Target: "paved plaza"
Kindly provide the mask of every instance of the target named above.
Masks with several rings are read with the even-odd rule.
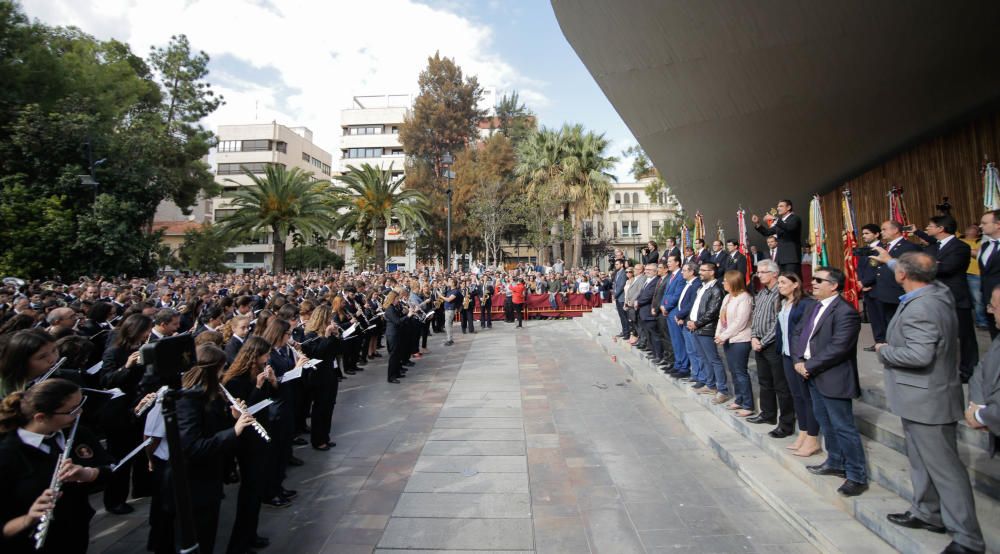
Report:
[[[305,466],[291,469],[286,485],[300,492],[291,508],[262,510],[260,532],[273,542],[265,552],[379,553],[486,552],[506,553],[773,552],[815,552],[806,539],[787,524],[678,420],[628,378],[627,373],[572,321],[532,321],[519,330],[500,322],[492,330],[459,337],[452,348],[443,347],[439,336],[431,338],[430,351],[398,386],[385,383],[385,358],[369,364],[364,372],[343,382],[334,418],[337,447],[326,453],[299,447]],[[126,517],[99,515],[95,521],[92,552],[131,553],[144,549],[146,501],[136,501],[137,513]],[[228,486],[217,551],[228,538],[237,489]]]

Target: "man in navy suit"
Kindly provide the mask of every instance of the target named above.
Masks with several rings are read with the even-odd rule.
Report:
[[[616,307],[620,320],[622,329],[620,337],[626,339],[629,337],[630,330],[629,326],[628,317],[624,307],[625,295],[625,285],[627,281],[627,273],[624,259],[615,259],[615,270],[613,285],[613,295]]]
[[[646,281],[640,291],[636,301],[640,324],[644,328],[651,347],[651,355],[654,363],[659,364],[663,354],[663,344],[657,328],[656,321],[658,314],[658,303],[652,302],[659,287],[661,296],[663,290],[659,286],[660,276],[656,274],[657,266],[648,263],[645,268]]]
[[[1000,283],[1000,242],[1000,210],[995,210],[984,213],[981,219],[982,239],[978,261],[980,269],[982,299],[992,298],[992,292]],[[996,323],[996,315],[988,310],[986,314],[991,339],[995,339],[999,332]]]
[[[667,284],[660,307],[662,318],[662,323],[665,327],[674,353],[674,362],[672,367],[665,368],[665,372],[679,378],[689,374],[689,361],[683,336],[679,327],[675,321],[675,316],[678,306],[678,301],[686,283],[682,275],[679,255],[669,255],[667,259]]]
[[[686,322],[693,306],[700,283],[698,279],[698,263],[689,262],[682,266],[680,277],[683,282],[680,286],[681,290],[677,302],[677,306],[670,314],[671,321],[680,329],[689,363],[689,369],[687,373],[682,373],[674,376],[678,378],[690,378],[690,380],[703,383],[703,366],[700,353],[693,334],[686,328]]]
[[[865,313],[874,330],[874,321],[881,321],[881,307],[878,301],[874,296],[874,289],[876,278],[876,270],[878,262],[870,259],[867,255],[863,255],[858,252],[865,248],[873,248],[879,245],[879,227],[872,223],[862,226],[860,233],[862,244],[855,253],[857,266],[857,278],[862,288],[862,295]],[[867,352],[875,352],[875,344],[864,348]]]
[[[695,257],[693,261],[697,263],[704,259],[707,260],[710,253],[706,246],[705,240],[701,238],[694,240],[695,247],[694,248],[694,255]]]
[[[806,467],[813,474],[838,476],[847,479],[837,491],[844,496],[858,496],[868,489],[865,455],[860,435],[855,424],[851,401],[860,395],[856,353],[857,340],[860,329],[860,315],[840,296],[845,283],[845,274],[836,268],[822,267],[812,277],[813,296],[819,301],[800,323],[792,337],[792,356],[795,361],[794,368],[807,382],[811,394],[814,413],[824,435],[828,456],[823,464]]]
[[[880,308],[877,319],[872,321],[872,330],[876,344],[885,343],[885,336],[888,325],[899,305],[899,297],[905,293],[895,279],[895,272],[886,264],[881,263],[877,266],[873,296],[879,303]],[[888,219],[881,224],[881,235],[884,246],[892,258],[897,258],[907,252],[915,252],[920,251],[920,247],[902,237],[902,226],[897,222]]]
[[[802,231],[802,219],[792,211],[793,207],[791,200],[784,199],[778,202],[776,209],[777,217],[773,219],[765,219],[765,225],[761,225],[761,219],[756,215],[751,216],[751,220],[757,231],[764,236],[774,236],[778,239],[777,256],[776,263],[778,263],[782,272],[792,272],[801,275]]]
[[[708,255],[708,259],[703,258],[699,260],[698,264],[710,262],[716,265],[716,279],[721,278],[724,271],[723,267],[726,260],[727,254],[723,246],[723,242],[720,240],[714,240],[712,246],[712,252]],[[696,276],[698,272],[696,269]]]
[[[723,266],[719,268],[724,276],[725,271],[734,270],[738,271],[745,280],[748,271],[747,262],[747,257],[739,251],[739,244],[736,240],[730,239],[726,243],[727,253],[724,259]],[[717,273],[717,278],[722,278]]]
[[[915,234],[929,245],[923,250],[937,261],[936,279],[948,287],[954,299],[957,319],[960,356],[959,370],[962,383],[968,382],[979,359],[979,352],[972,309],[972,297],[966,276],[966,272],[971,255],[971,247],[956,237],[957,221],[950,215],[932,216],[923,231],[914,229]]]

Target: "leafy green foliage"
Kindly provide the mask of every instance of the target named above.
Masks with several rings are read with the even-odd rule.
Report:
[[[222,233],[214,226],[207,224],[201,228],[189,230],[185,233],[184,240],[178,252],[178,258],[183,267],[198,272],[222,272],[228,270],[224,264],[227,249],[230,243]]]
[[[332,268],[338,270],[343,269],[345,262],[344,257],[335,252],[330,251],[325,245],[316,244],[298,246],[291,249],[286,253],[286,268],[293,270],[302,270],[333,267]]]

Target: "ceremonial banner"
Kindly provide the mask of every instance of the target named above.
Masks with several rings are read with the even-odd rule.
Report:
[[[993,162],[988,162],[981,170],[984,189],[984,205],[986,209],[991,210],[1000,209],[1000,173]]]
[[[812,269],[814,273],[819,267],[828,266],[828,253],[826,247],[826,236],[825,223],[823,219],[822,208],[819,195],[814,195],[810,203],[810,232],[809,239],[812,249]]]
[[[856,231],[856,217],[850,189],[844,189],[841,204],[844,227],[843,239],[844,247],[843,255],[844,259],[845,286],[843,293],[843,298],[854,306],[855,310],[859,310],[859,297],[862,286],[857,277],[857,261],[854,255],[854,250],[857,246]],[[861,260],[861,263],[867,263],[867,260]]]
[[[704,240],[706,237],[706,232],[704,220],[703,216],[700,211],[696,211],[694,218],[694,234],[693,239],[696,240],[700,239]]]
[[[753,263],[749,256],[748,240],[747,235],[745,219],[745,211],[741,206],[737,213],[737,229],[740,254],[746,259],[747,269],[745,276],[746,284],[749,285],[753,271]]]
[[[681,233],[680,237],[681,249],[692,246],[692,242],[689,230],[686,224],[683,224],[681,228]]]
[[[889,219],[898,223],[902,226],[908,225],[909,223],[903,199],[903,191],[902,187],[893,186],[888,194],[889,200]],[[903,236],[907,238],[910,234],[904,231]]]

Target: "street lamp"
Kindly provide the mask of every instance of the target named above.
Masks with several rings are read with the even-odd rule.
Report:
[[[446,265],[447,271],[451,271],[451,206],[453,191],[451,187],[451,182],[455,175],[451,168],[454,160],[451,154],[446,152],[442,157],[441,162],[444,177],[446,178],[448,187],[446,191],[447,197],[447,216],[446,239]]]

